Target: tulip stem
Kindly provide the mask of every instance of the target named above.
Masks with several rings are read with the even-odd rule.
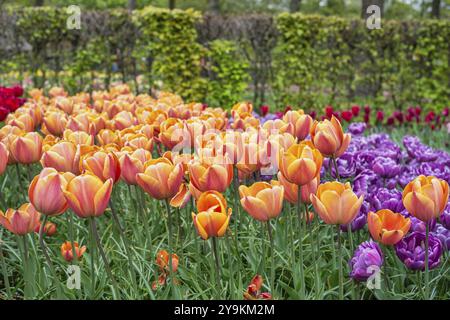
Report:
[[[310,232],[313,226],[313,222],[315,221],[311,221],[311,224],[309,228],[309,232],[311,240],[311,248],[314,264],[315,281],[316,293],[316,298],[319,299],[320,285],[320,281],[319,276],[320,278],[318,267],[318,262],[316,258],[316,251],[314,237],[314,232]],[[307,216],[308,217],[308,221],[309,223],[309,216],[308,207],[306,203],[304,205],[305,212],[305,216]]]
[[[26,299],[30,298],[32,296],[31,289],[30,275],[29,264],[29,256],[27,240],[26,235],[24,235],[21,237],[23,241],[23,245],[24,265],[24,282],[25,280],[24,298]]]
[[[17,176],[17,178],[18,184],[22,194],[27,194],[26,190],[23,184],[23,182],[21,178],[21,174],[19,165],[17,162],[15,165]],[[26,200],[26,195],[25,198]]]
[[[221,269],[220,264],[217,247],[217,242],[216,237],[212,237],[212,245],[213,251],[216,267],[216,273],[215,271],[216,277],[217,295],[217,299],[220,299],[220,285]]]
[[[10,286],[7,268],[5,260],[3,253],[3,242],[1,239],[2,239],[3,231],[1,237],[0,235],[0,258],[2,266],[3,279],[5,286],[7,294],[7,298],[10,299],[12,298],[12,294]]]
[[[116,296],[120,298],[120,296],[117,283],[113,275],[107,258],[102,245],[100,237],[98,233],[96,224],[95,219],[94,217],[90,217],[91,225],[92,232],[95,238],[97,247],[99,251],[103,261],[105,265],[105,268],[109,278],[111,279],[113,288],[113,296],[115,299],[115,295]]]
[[[71,243],[71,244],[73,259],[73,260],[76,264],[78,260],[78,256],[77,256],[75,247],[74,238],[73,225],[72,214],[73,213],[69,212],[65,215],[67,216],[68,227],[69,239]],[[45,226],[44,227],[45,229]]]
[[[337,162],[335,157],[334,156],[331,158],[335,169],[335,175],[337,180],[340,180],[339,170],[338,167]]]
[[[425,300],[429,300],[430,296],[429,287],[429,222],[426,222],[426,228],[425,257]]]
[[[150,245],[149,251],[151,255],[152,245],[152,239],[151,234],[148,227],[148,223],[145,210],[143,205],[145,202],[144,194],[143,194],[142,190],[137,187],[135,187],[135,189],[136,193],[139,198],[138,204],[139,208],[139,212],[141,217],[142,222],[144,226],[144,231],[146,235],[145,244],[147,243],[147,239],[149,241]]]
[[[343,257],[342,253],[341,234],[340,225],[337,225],[338,251],[339,256],[338,260],[339,266],[339,300],[343,300],[343,272],[342,263]]]
[[[301,284],[300,292],[301,296],[301,299],[305,299],[305,281],[304,268],[303,261],[304,263],[303,250],[303,220],[301,216],[302,214],[301,190],[301,189],[300,185],[299,187],[298,185],[298,191],[297,208],[297,212],[299,223],[299,242],[300,258],[300,262]]]
[[[90,299],[93,300],[95,296],[95,268],[96,245],[96,243],[92,226],[92,222],[89,218],[89,225],[91,230],[90,235],[90,244],[91,248],[90,253],[90,257],[91,277],[91,294]]]
[[[168,235],[169,255],[169,261],[173,260],[172,259],[173,252],[172,235],[172,218],[169,201],[167,198],[165,201],[164,201],[168,217],[167,228],[168,226]],[[176,293],[175,292],[174,281],[173,272],[173,268],[172,263],[169,263],[170,283],[171,281],[172,294]]]
[[[271,285],[272,297],[275,293],[275,279],[274,258],[274,241],[272,233],[272,229],[271,227],[270,220],[268,220],[267,223],[267,227],[270,244],[271,258],[271,264],[270,283]]]
[[[46,222],[47,224],[48,216],[45,215],[40,227],[39,234],[39,240],[40,246],[46,260],[48,266],[56,283],[56,287],[57,297],[59,299],[61,299],[62,295],[61,285],[60,281],[59,281],[54,267],[49,255],[48,254],[46,245],[43,238],[44,234],[44,229]]]

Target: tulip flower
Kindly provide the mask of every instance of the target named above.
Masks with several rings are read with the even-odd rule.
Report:
[[[72,179],[68,184],[64,192],[66,198],[69,206],[80,218],[96,217],[102,215],[107,208],[111,194],[113,185],[113,179],[109,179],[104,182],[99,178],[91,173],[86,173]]]
[[[337,158],[345,152],[351,140],[351,135],[343,133],[342,127],[338,119],[333,115],[330,120],[327,119],[321,122],[315,121],[312,126],[310,132],[311,136],[311,140],[316,148],[326,157]]]
[[[285,178],[281,172],[277,173],[278,181],[272,180],[272,184],[278,184],[284,186],[284,198],[292,204],[296,205],[298,202],[298,188],[300,187],[293,183],[291,183]],[[301,202],[307,204],[311,203],[310,198],[311,194],[315,194],[318,186],[320,182],[320,178],[318,177],[312,180],[307,184],[300,186],[301,192]]]
[[[151,154],[149,151],[142,149],[138,149],[130,153],[125,153],[120,156],[119,160],[121,168],[121,178],[129,185],[137,185],[136,174],[144,172],[144,166],[146,162],[152,159]]]
[[[68,119],[66,114],[62,112],[58,111],[59,112],[52,111],[54,112],[50,112],[44,116],[43,121],[42,131],[56,136],[62,136],[62,135],[67,127],[66,127]]]
[[[301,141],[305,139],[309,134],[311,127],[313,123],[313,118],[309,115],[304,114],[303,110],[296,111],[287,111],[283,117],[283,120],[290,123],[294,126],[294,136]]]
[[[319,176],[323,158],[319,150],[312,145],[310,141],[304,141],[299,144],[292,145],[284,154],[280,156],[280,170],[287,181],[301,186],[309,183],[314,179]]]
[[[156,263],[157,264],[161,272],[167,272],[169,269],[169,255],[167,251],[165,250],[161,250],[157,252]],[[178,256],[176,254],[172,254],[172,271],[175,272],[177,271],[179,260]]]
[[[31,164],[36,162],[40,160],[42,152],[42,143],[43,139],[38,133],[34,132],[29,132],[12,140],[10,147],[10,151],[14,159],[18,162],[22,164]]]
[[[272,298],[271,294],[269,292],[265,292],[261,293],[261,289],[263,284],[263,279],[261,275],[255,275],[247,289],[243,296],[245,300],[271,300]]]
[[[316,211],[323,221],[328,224],[343,225],[347,225],[355,218],[358,213],[363,201],[363,196],[358,197],[352,190],[349,182],[344,184],[336,181],[332,182],[327,182],[319,185],[316,195],[312,194],[311,197],[311,201]]]
[[[61,254],[64,259],[68,262],[72,262],[73,258],[74,258],[73,253],[72,243],[69,241],[65,241],[61,246]],[[82,256],[86,250],[86,246],[82,246],[80,249],[78,242],[74,242],[73,244],[75,248],[75,253],[77,257],[77,260],[80,260]]]
[[[61,141],[52,146],[42,154],[41,163],[43,167],[50,167],[55,169],[60,172],[70,172],[76,175],[80,174],[80,168],[79,164],[80,160],[80,156],[85,152],[91,148],[83,146],[78,146],[71,142],[65,141]]]
[[[350,273],[350,277],[358,281],[365,281],[378,271],[374,268],[378,268],[379,271],[383,264],[384,257],[382,252],[380,248],[376,242],[372,241],[366,241],[359,245],[349,263],[351,271]]]
[[[9,153],[8,149],[4,143],[0,142],[0,175],[2,175],[5,171],[8,165]]]
[[[442,245],[439,239],[430,234],[428,241],[428,245],[425,245],[426,241],[426,235],[419,232],[412,232],[404,238],[395,246],[395,250],[398,257],[405,265],[408,268],[412,270],[419,270],[424,271],[426,268],[426,259],[428,256],[429,264],[429,269],[432,269],[436,267],[440,264],[440,259],[442,252]]]
[[[429,221],[440,216],[444,210],[447,204],[449,196],[449,186],[447,182],[443,180],[440,180],[433,176],[428,176],[428,177],[421,175],[409,183],[404,189],[402,195],[403,203],[408,212],[415,217],[425,222]]]
[[[89,171],[104,181],[106,181],[111,178],[115,184],[119,180],[121,173],[120,163],[117,157],[114,152],[108,152],[101,150],[84,155],[81,161],[81,168],[85,171]]]
[[[40,213],[34,208],[32,204],[27,203],[20,206],[17,210],[9,208],[6,213],[0,212],[0,224],[4,226],[8,230],[13,233],[22,236],[34,232],[35,228],[39,225],[40,217]]]
[[[387,209],[383,209],[376,212],[369,212],[367,220],[368,224],[369,231],[371,235],[374,240],[380,242],[385,245],[393,245],[399,242],[408,232],[410,228],[411,224],[410,219],[405,217],[399,213],[395,213]]]
[[[61,214],[66,211],[68,206],[63,191],[66,187],[68,182],[74,178],[73,173],[60,174],[53,168],[44,168],[39,175],[35,176],[30,184],[28,192],[30,201],[39,212],[45,215],[53,216]]]
[[[276,218],[281,213],[284,194],[284,187],[274,184],[270,184],[266,182],[257,182],[249,187],[242,185],[239,188],[240,200],[243,207],[252,217],[259,221],[268,221],[269,219]]]
[[[52,236],[56,233],[57,229],[57,225],[51,222],[46,222],[44,226],[43,233],[47,236],[51,237]],[[36,227],[34,231],[35,233],[39,234],[41,225],[41,223],[39,223]]]
[[[171,161],[166,158],[159,158],[151,160],[146,163],[144,173],[137,173],[136,180],[137,184],[146,192],[154,198],[159,200],[172,198],[178,193],[184,176],[183,168],[182,164],[174,165]]]
[[[202,192],[213,190],[220,192],[224,192],[231,183],[233,176],[233,168],[232,164],[225,164],[217,163],[213,160],[209,162],[205,162],[195,161],[191,162],[189,166],[189,173],[190,181],[193,187]]]

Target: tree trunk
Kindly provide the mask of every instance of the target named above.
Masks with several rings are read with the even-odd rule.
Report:
[[[301,0],[290,0],[290,12],[292,13],[300,11]]]
[[[373,14],[371,13],[367,13],[367,8],[372,5],[377,5],[380,9],[381,19],[384,15],[384,0],[362,0],[361,13],[361,18],[365,20],[370,16]]]
[[[439,19],[440,17],[440,10],[441,0],[433,0],[432,2],[432,6],[431,17],[434,18]]]
[[[208,0],[208,11],[209,11],[216,14],[220,14],[220,0]]]
[[[175,9],[176,4],[176,0],[169,0],[168,6],[169,4],[169,9],[171,10]]]
[[[38,6],[43,6],[44,4],[44,0],[35,0],[35,6],[40,7]]]
[[[131,11],[136,9],[136,0],[128,0],[128,9]]]

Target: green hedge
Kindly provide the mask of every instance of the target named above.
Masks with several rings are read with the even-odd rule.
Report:
[[[261,19],[271,25],[277,24],[276,47],[268,53],[263,64],[254,59],[262,54],[255,48],[264,48],[263,42],[272,41],[273,32],[265,37],[262,24],[252,35],[246,29],[236,30],[232,28],[245,28],[245,16],[234,18],[231,26],[214,25],[214,19],[204,24],[201,14],[192,10],[170,10],[148,7],[131,13],[126,10],[111,10],[82,12],[82,30],[67,30],[66,25],[67,14],[65,8],[31,7],[14,12],[2,13],[0,24],[0,38],[9,39],[7,44],[0,46],[0,82],[11,82],[24,79],[30,74],[35,86],[46,87],[60,83],[72,91],[91,90],[101,85],[107,86],[113,81],[129,82],[138,93],[153,88],[174,91],[188,100],[199,100],[227,108],[238,100],[251,99],[255,90],[267,90],[266,94],[258,95],[270,100],[257,103],[274,102],[282,109],[287,104],[309,108],[322,107],[326,104],[374,103],[378,106],[389,105],[399,107],[415,104],[437,108],[447,105],[450,100],[450,22],[441,20],[399,21],[383,20],[381,30],[368,30],[362,21],[333,17],[281,14],[275,19]],[[257,77],[262,74],[269,75],[268,83],[257,87]],[[199,40],[200,34],[208,34],[208,41]],[[227,30],[228,34],[213,35],[220,29]]]

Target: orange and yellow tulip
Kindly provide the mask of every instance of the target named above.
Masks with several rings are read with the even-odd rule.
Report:
[[[48,221],[48,222],[45,223],[43,231],[43,234],[50,237],[54,235],[57,231],[57,227],[56,224]],[[39,222],[36,227],[34,231],[35,231],[35,233],[39,234],[41,225],[41,223]]]
[[[41,136],[36,132],[30,132],[20,136],[13,139],[9,147],[13,158],[18,162],[22,164],[31,164],[39,161],[41,157],[42,153],[42,146],[43,140]]]
[[[121,178],[129,185],[137,185],[136,174],[144,172],[144,166],[146,162],[152,159],[151,154],[149,151],[142,149],[138,149],[130,153],[125,153],[120,156],[119,160],[121,168]]]
[[[110,179],[104,182],[99,178],[91,173],[86,173],[72,179],[68,184],[64,192],[66,198],[69,206],[79,217],[83,218],[94,217],[102,215],[106,209],[111,195],[114,180]]]
[[[325,223],[330,224],[346,225],[352,222],[358,213],[363,201],[363,196],[358,197],[352,190],[349,182],[344,184],[336,181],[333,182],[329,182],[319,185],[316,195],[312,194],[311,197],[311,201],[317,213]]]
[[[294,183],[301,186],[307,184],[320,175],[320,172],[323,160],[322,154],[312,145],[310,141],[304,141],[300,143],[292,145],[291,147],[280,156],[280,170],[285,178],[291,183]]]
[[[301,141],[305,139],[309,135],[313,122],[312,116],[304,114],[303,110],[294,111],[290,110],[290,111],[286,112],[283,118],[284,121],[293,125],[294,127],[294,136]]]
[[[27,203],[20,206],[17,210],[9,208],[6,213],[0,212],[0,224],[4,226],[8,230],[13,233],[17,235],[25,235],[29,233],[34,232],[35,228],[39,225],[40,217],[40,213],[34,208],[32,204]]]
[[[393,245],[400,241],[407,233],[410,229],[411,223],[410,219],[405,217],[399,213],[395,213],[392,211],[387,209],[383,209],[376,212],[369,212],[367,218],[368,228],[371,235],[373,239],[385,245]]]
[[[298,190],[299,186],[286,180],[286,179],[281,172],[277,173],[278,181],[272,180],[272,183],[282,185],[284,188],[284,197],[289,203],[297,205],[298,203]],[[320,182],[320,178],[316,177],[307,184],[300,186],[301,192],[301,202],[307,204],[311,203],[310,198],[311,194],[315,194],[317,190],[318,186]]]
[[[203,193],[202,193],[197,202],[197,208],[198,214],[192,213],[193,222],[198,234],[206,241],[209,237],[222,237],[225,233],[228,226],[231,215],[231,208],[229,208],[227,213],[227,204],[223,195],[216,191],[208,191]]]
[[[283,203],[284,193],[284,187],[274,183],[270,184],[266,182],[257,182],[249,187],[242,185],[239,187],[240,201],[244,209],[254,218],[259,221],[267,221],[278,216],[281,212]]]
[[[74,259],[73,254],[72,243],[69,241],[65,241],[61,246],[61,254],[64,259],[68,262],[70,262]],[[74,241],[73,244],[75,248],[75,253],[77,257],[77,260],[81,260],[82,256],[86,250],[86,246],[82,246],[80,249],[78,242]]]
[[[144,173],[137,173],[136,180],[137,184],[146,192],[154,198],[159,200],[172,198],[177,194],[183,181],[184,173],[182,164],[174,165],[171,161],[166,158],[159,158],[151,160],[146,163]]]
[[[76,176],[69,172],[64,174],[60,174],[53,168],[44,168],[39,175],[35,176],[30,184],[28,192],[29,198],[30,201],[39,212],[45,215],[53,216],[61,214],[66,211],[68,205],[63,192],[66,187],[68,182]]]
[[[7,167],[8,163],[9,156],[9,152],[5,144],[0,142],[0,175],[4,173]]]
[[[224,192],[231,183],[233,176],[233,169],[232,164],[228,164],[214,163],[214,159],[210,162],[206,162],[194,161],[190,163],[188,168],[189,172],[190,181],[193,187],[202,192],[213,190],[220,192]]]
[[[327,119],[320,122],[316,121],[313,124],[310,131],[311,140],[316,148],[326,157],[331,157],[336,158],[342,155],[347,149],[351,140],[351,134],[344,134],[342,127],[339,121],[336,117],[332,116],[331,121]]]
[[[170,267],[169,266],[169,253],[165,250],[161,250],[157,252],[156,263],[157,264],[161,272],[169,272]],[[172,272],[176,272],[178,267],[179,261],[179,257],[175,254],[173,252],[172,257]]]
[[[426,176],[420,175],[412,181],[404,188],[402,196],[404,206],[411,215],[425,222],[429,221],[440,216],[444,210],[447,204],[449,196],[449,187],[448,183],[433,176]]]
[[[41,165],[44,167],[51,167],[55,169],[60,172],[71,172],[77,176],[80,172],[80,168],[79,164],[80,160],[80,156],[87,150],[89,150],[90,147],[75,145],[74,143],[66,141],[60,141],[46,150],[43,154],[41,160]]]
[[[105,181],[111,178],[115,184],[119,180],[121,173],[120,163],[117,157],[114,152],[107,152],[103,150],[99,150],[87,154],[83,156],[80,163],[82,170],[91,172],[98,177],[103,181]]]

